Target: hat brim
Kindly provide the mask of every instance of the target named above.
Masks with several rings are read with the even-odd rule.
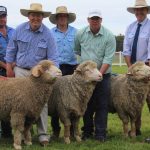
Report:
[[[150,6],[138,6],[134,7],[129,7],[128,6],[127,11],[133,14],[135,14],[135,9],[138,8],[148,8],[148,14],[150,14]]]
[[[35,12],[42,13],[44,18],[49,17],[51,14],[51,12],[39,11],[34,10],[20,9],[20,12],[23,16],[28,17],[28,14],[32,12]]]
[[[76,14],[74,13],[65,13],[68,14],[68,24],[74,22],[76,19]],[[51,14],[49,18],[50,22],[54,24],[57,24],[56,19],[56,15],[58,15],[58,13],[56,14]]]

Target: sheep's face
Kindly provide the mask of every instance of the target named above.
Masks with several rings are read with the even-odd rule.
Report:
[[[133,77],[131,78],[134,78],[136,80],[142,80],[149,81],[150,79],[150,67],[146,65],[142,62],[138,62],[134,64],[129,68],[129,73],[127,74]]]
[[[101,81],[102,79],[102,75],[97,68],[90,68],[90,66],[87,66],[84,71],[84,74],[86,81],[90,81],[88,82],[93,81]]]
[[[44,79],[47,80],[56,79],[54,78],[62,76],[62,74],[61,70],[56,67],[53,63],[53,62],[48,60],[44,60],[40,62],[39,63],[39,64],[34,67],[31,72],[31,73],[34,77],[38,77],[43,76]]]
[[[46,73],[48,73],[52,78],[53,76],[53,78],[62,76],[62,74],[61,70],[56,67],[57,66],[51,65],[48,69],[47,71],[46,69]]]
[[[77,67],[76,71],[75,69],[75,73],[76,73],[81,76],[83,77],[86,82],[97,81],[101,81],[102,79],[102,75],[97,68],[97,64],[95,62],[91,61],[86,61],[82,63]]]

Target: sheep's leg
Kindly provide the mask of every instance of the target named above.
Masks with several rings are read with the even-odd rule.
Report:
[[[75,120],[73,120],[73,124],[74,130],[75,138],[77,142],[81,142],[81,139],[79,129],[79,119],[81,118],[75,118]]]
[[[64,125],[64,140],[66,144],[70,144],[70,130],[71,124],[69,125]]]
[[[24,133],[24,143],[27,145],[32,145],[32,139],[30,130],[32,126],[32,123],[31,125],[25,126]]]
[[[21,144],[22,135],[24,128],[24,123],[25,119],[23,115],[18,113],[11,113],[11,124],[12,128],[14,131],[14,146],[15,150],[21,150],[22,149]]]
[[[130,136],[132,137],[136,137],[136,132],[135,121],[131,120],[131,129]]]
[[[128,137],[128,122],[123,122],[123,126],[124,134],[125,137]]]

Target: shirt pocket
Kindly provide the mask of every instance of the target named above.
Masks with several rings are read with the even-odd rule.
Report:
[[[39,42],[37,46],[36,56],[37,55],[39,57],[46,58],[47,54],[47,46],[46,42]]]
[[[17,40],[17,44],[19,52],[22,53],[26,51],[28,47],[29,43],[29,40],[22,38],[18,38]]]

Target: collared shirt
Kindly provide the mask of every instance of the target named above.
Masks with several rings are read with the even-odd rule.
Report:
[[[56,48],[56,44],[53,36],[48,28],[43,24],[41,26],[37,31],[33,32],[30,28],[29,22],[26,22],[18,26],[11,39],[9,42],[6,53],[6,57],[5,58],[8,63],[16,62],[16,65],[22,68],[30,68],[34,66],[40,61],[44,59],[48,59],[53,61],[57,66],[59,66],[57,49]]]
[[[14,29],[10,27],[6,26],[6,29],[7,33],[6,37],[4,36],[3,35],[0,31],[0,61],[5,62],[4,58],[6,54],[6,49],[9,41],[14,31]]]
[[[111,71],[111,67],[112,61],[116,48],[116,42],[115,37],[109,30],[102,26],[101,27],[99,32],[95,35],[91,32],[89,26],[88,26],[78,32],[76,37],[75,40],[75,52],[80,55],[81,55],[80,62],[82,62],[86,60],[92,60],[97,63],[99,69],[101,68],[102,64],[109,64],[110,66],[106,72],[106,73],[110,73]]]
[[[77,63],[76,57],[74,51],[74,41],[75,35],[77,31],[77,29],[75,29],[75,28],[68,25],[68,28],[66,32],[65,33],[60,31],[57,27],[52,28],[52,33],[54,36],[57,42],[57,48],[59,52],[59,60],[60,64],[67,64],[76,65]]]
[[[143,26],[140,27],[140,31],[138,39],[137,47],[136,58],[137,61],[142,61],[146,62],[148,58],[149,60],[150,58],[150,21],[147,17],[143,22],[139,23]],[[123,48],[123,55],[126,56],[131,56],[132,51],[132,47],[134,39],[134,38],[136,31],[138,23],[138,21],[136,21],[129,25],[129,27],[127,29],[125,36]]]

